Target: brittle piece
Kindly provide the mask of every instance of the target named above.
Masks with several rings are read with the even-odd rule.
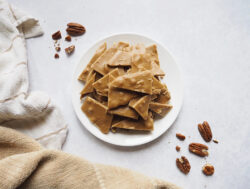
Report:
[[[131,52],[122,51],[118,50],[110,60],[108,63],[109,66],[131,66],[132,57],[131,56]]]
[[[147,54],[135,54],[132,56],[132,60],[130,73],[134,73],[140,71],[150,70],[153,75],[156,76],[164,76],[165,74],[159,66],[153,61],[151,61],[150,56]]]
[[[117,53],[118,50],[121,50],[125,48],[130,45],[128,43],[120,42],[117,44],[115,44],[101,55],[91,67],[100,74],[105,75],[111,71],[113,69],[109,67],[108,64],[116,53]]]
[[[154,101],[159,103],[166,104],[171,98],[171,96],[167,88],[166,84],[163,84],[164,88],[163,88],[161,93],[158,98],[157,97]]]
[[[145,121],[148,117],[148,113],[149,105],[151,99],[150,95],[145,95],[145,96],[138,98],[140,99],[136,98],[135,98],[130,101],[129,106],[135,110],[136,110],[136,111]]]
[[[128,104],[131,99],[137,96],[137,94],[131,91],[129,91],[112,87],[109,88],[108,97],[108,108],[110,109],[115,108],[121,105],[124,105]]]
[[[118,68],[117,68],[113,70],[100,79],[93,83],[93,87],[96,89],[97,93],[103,96],[108,96],[108,92],[109,88],[108,83],[109,85],[109,76],[111,75],[115,77],[118,77],[119,76],[119,72]]]
[[[123,120],[119,122],[112,125],[112,128],[119,128],[132,130],[136,130],[151,131],[154,129],[153,122],[152,114],[151,111],[148,115],[148,116],[147,120],[144,120],[140,118],[139,120],[135,120],[129,119]]]
[[[172,108],[172,105],[167,104],[163,104],[154,102],[150,102],[149,105],[149,109],[163,117],[164,116],[165,116],[168,111]]]
[[[130,118],[134,119],[138,119],[138,114],[131,108],[127,106],[121,106],[117,108],[109,111],[109,113],[121,116]]]
[[[159,61],[158,56],[157,47],[155,44],[147,47],[146,48],[146,53],[150,55],[149,57],[151,62],[155,62],[158,66],[159,65]]]
[[[81,96],[80,98],[82,98],[87,94],[94,92],[94,90],[93,86],[92,86],[95,80],[96,73],[91,74],[90,72],[91,75],[88,79],[82,91],[80,92]]]
[[[96,51],[94,55],[91,59],[89,63],[88,63],[86,67],[83,71],[78,78],[80,80],[85,82],[89,73],[92,69],[91,67],[94,62],[95,64],[95,62],[106,50],[107,46],[106,42],[102,44]]]
[[[125,89],[138,92],[149,94],[152,94],[152,76],[150,72],[151,71],[144,71],[142,72],[132,73],[121,76],[114,80],[111,84],[112,87],[122,88]]]
[[[152,94],[160,94],[165,88],[165,86],[158,80],[153,76],[152,78],[153,82],[152,83]]]
[[[82,110],[91,121],[92,122],[101,130],[101,132],[105,134],[108,133],[111,126],[113,115],[107,113],[108,108],[99,102],[90,97],[87,97],[84,102],[81,108]]]

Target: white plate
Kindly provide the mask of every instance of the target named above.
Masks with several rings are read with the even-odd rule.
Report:
[[[161,45],[157,42],[153,40],[143,36],[135,34],[120,34],[111,36],[99,41],[88,49],[76,67],[73,77],[73,84],[72,91],[73,89],[72,99],[74,108],[77,115],[79,119],[85,128],[94,135],[98,138],[104,141],[115,145],[124,146],[134,146],[144,144],[149,142],[157,138],[163,134],[172,124],[175,120],[180,110],[182,104],[183,92],[183,85],[179,68],[168,51]],[[118,42],[120,41],[127,42],[131,44],[142,43],[147,46],[152,44],[156,44],[158,51],[160,64],[166,75],[162,81],[162,82],[166,83],[171,94],[171,102],[170,102],[173,106],[172,110],[163,118],[155,121],[154,126],[154,131],[149,133],[139,132],[129,132],[115,133],[109,132],[109,134],[103,134],[96,126],[95,127],[81,110],[82,103],[80,99],[80,92],[84,86],[83,82],[78,81],[77,78],[88,63],[98,47],[106,41],[109,48],[114,42]]]

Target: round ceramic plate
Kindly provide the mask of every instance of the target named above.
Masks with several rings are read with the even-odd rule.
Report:
[[[177,117],[180,110],[182,104],[183,92],[183,85],[179,68],[178,66],[168,51],[162,45],[155,41],[147,37],[135,34],[118,34],[106,38],[99,41],[88,49],[84,54],[80,61],[76,67],[73,77],[73,84],[72,89],[73,91],[72,98],[74,109],[79,119],[83,125],[87,130],[98,138],[104,141],[115,145],[124,146],[134,146],[144,144],[149,142],[157,138],[163,134],[173,123]],[[109,48],[114,42],[118,42],[123,41],[132,44],[142,43],[146,46],[156,44],[157,46],[160,64],[161,67],[166,74],[162,82],[167,84],[169,90],[171,95],[171,99],[170,103],[173,107],[164,118],[158,119],[154,122],[154,130],[151,132],[142,132],[130,131],[113,133],[103,134],[95,125],[91,123],[87,116],[81,111],[81,107],[82,103],[80,99],[80,92],[83,88],[84,84],[77,79],[82,71],[86,66],[98,47],[105,42]]]

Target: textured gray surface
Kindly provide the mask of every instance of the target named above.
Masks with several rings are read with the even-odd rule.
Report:
[[[10,0],[14,4],[40,19],[45,32],[44,36],[27,41],[31,84],[32,90],[39,90],[46,91],[54,100],[62,110],[69,125],[69,134],[63,150],[75,154],[95,162],[118,165],[136,170],[151,176],[159,177],[180,185],[184,188],[247,188],[250,177],[250,154],[249,149],[250,141],[249,137],[250,131],[250,115],[249,111],[250,103],[250,1],[244,0],[218,0],[203,1],[193,0],[189,1],[183,0],[141,1],[128,0],[124,1],[108,0],[104,1],[90,0],[76,0],[72,1],[62,0],[43,0],[39,1],[25,0]],[[149,144],[134,148],[120,148],[101,142],[85,130],[75,116],[71,102],[71,80],[74,68],[84,51],[99,39],[109,35],[123,32],[134,32],[148,36],[164,44],[173,55],[182,70],[185,86],[185,90],[183,107],[177,120],[169,131],[157,140]],[[54,54],[53,44],[50,34],[59,29],[64,31],[66,24],[71,21],[79,22],[86,26],[87,33],[71,43],[76,45],[76,52],[68,59],[62,50],[59,61],[53,58]],[[209,143],[210,155],[205,159],[197,157],[187,151],[189,142],[203,142],[198,132],[196,124],[207,119],[211,125],[215,138],[219,140],[219,144]],[[192,167],[188,176],[184,175],[178,171],[175,165],[175,159],[183,154],[189,159]],[[215,165],[215,174],[211,177],[205,177],[201,172],[201,166],[207,162]],[[175,138],[175,132],[180,132],[189,137],[182,143]],[[174,148],[177,144],[182,147],[181,152],[177,153]],[[69,44],[63,41],[61,47],[65,47]]]

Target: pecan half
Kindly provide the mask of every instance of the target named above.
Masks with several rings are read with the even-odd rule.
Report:
[[[208,152],[207,149],[208,151],[208,146],[204,145],[205,144],[196,143],[192,143],[190,144],[189,145],[189,151],[199,156],[203,157],[208,156]]]
[[[176,132],[176,136],[179,140],[183,140],[181,141],[185,140],[185,136],[183,134],[177,133]]]
[[[65,52],[69,55],[72,54],[75,48],[75,47],[76,46],[72,45],[67,48],[65,48]]]
[[[80,24],[76,23],[69,23],[67,24],[68,28],[66,30],[68,34],[72,36],[76,36],[84,34],[86,30],[85,27]]]
[[[52,35],[52,39],[55,40],[61,39],[61,33],[62,32],[58,31],[53,34]]]
[[[212,132],[210,127],[207,121],[205,121],[201,124],[198,124],[198,129],[202,137],[206,142],[210,142],[212,138]]]
[[[202,169],[203,173],[208,176],[210,176],[214,174],[214,169],[213,165],[209,164],[205,164]]]
[[[185,156],[181,156],[181,158],[177,158],[176,160],[176,164],[179,170],[185,174],[188,174],[191,168],[190,164],[188,160]]]

